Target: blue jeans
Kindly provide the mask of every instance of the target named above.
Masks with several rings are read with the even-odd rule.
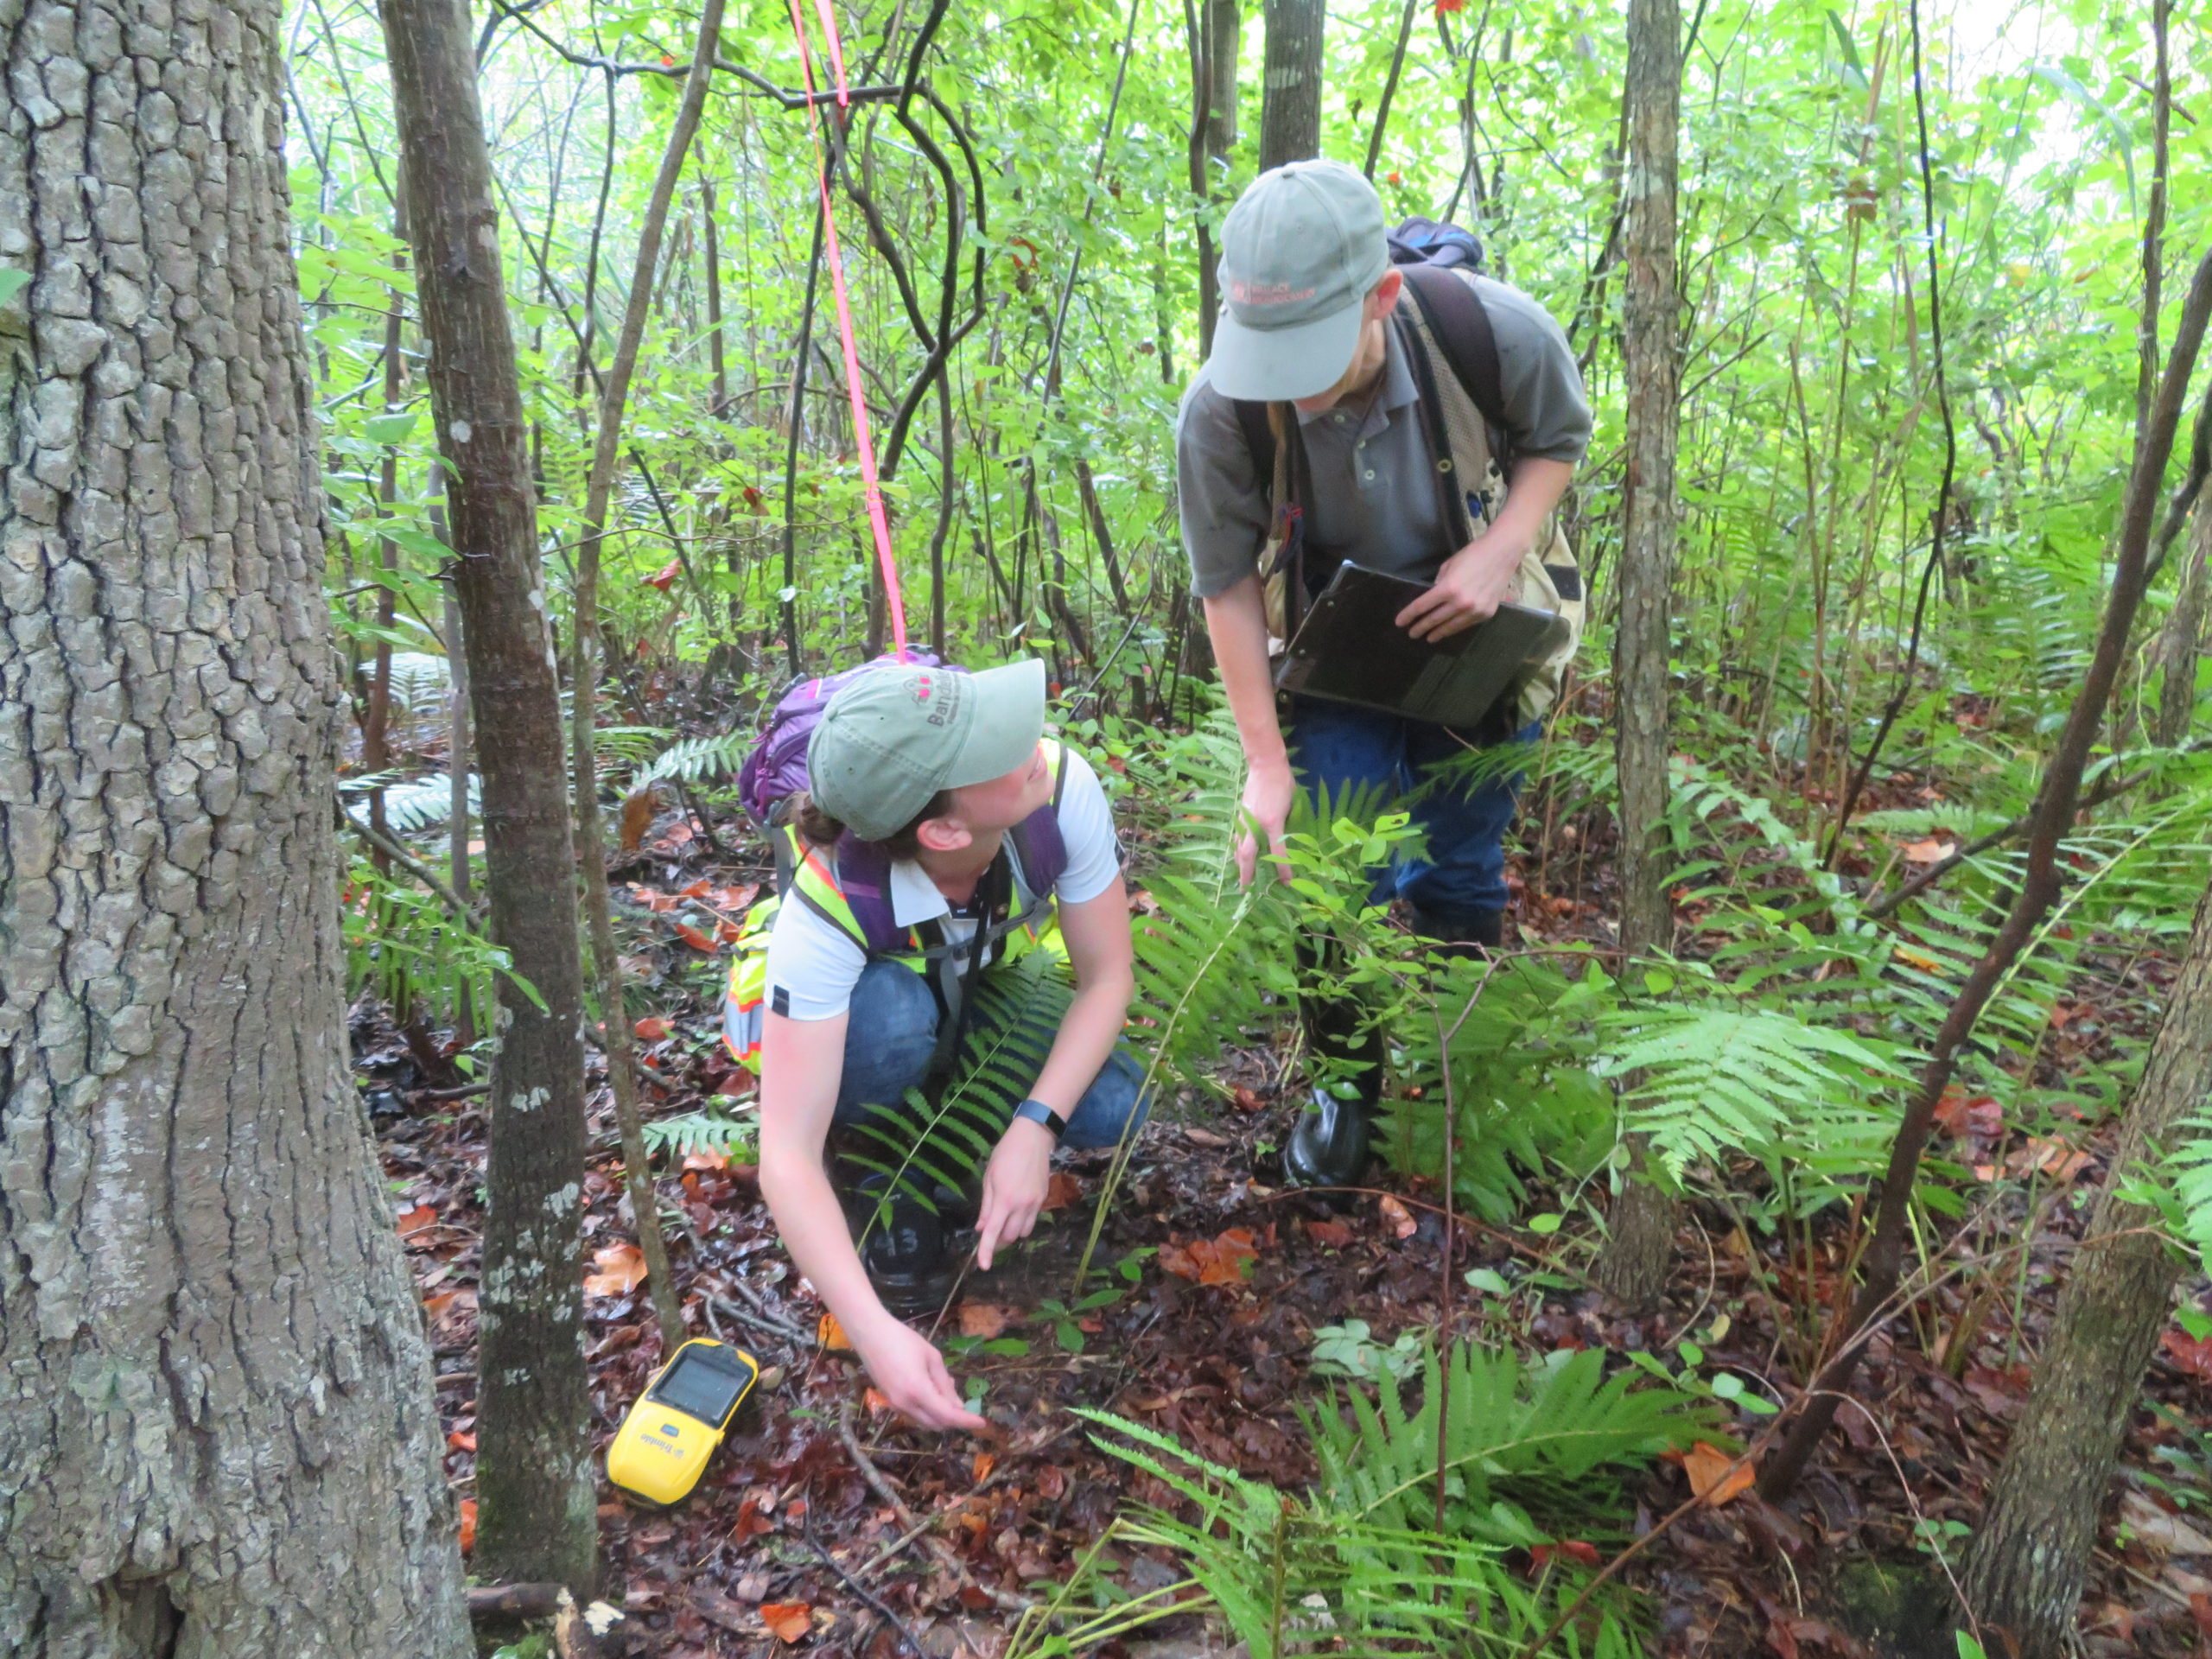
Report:
[[[876,961],[866,965],[852,995],[841,1084],[833,1121],[840,1128],[857,1126],[868,1117],[868,1106],[900,1103],[907,1090],[924,1087],[936,1047],[941,1015],[934,995],[922,976],[895,962]],[[1114,1146],[1141,1127],[1151,1101],[1139,1096],[1145,1069],[1125,1046],[1116,1050],[1076,1106],[1060,1143],[1078,1149]]]
[[[1521,772],[1517,767],[1470,786],[1431,786],[1407,805],[1426,840],[1422,856],[1402,856],[1377,876],[1374,897],[1378,904],[1397,896],[1437,918],[1457,923],[1481,912],[1502,913],[1508,902],[1502,836],[1514,817]],[[1393,798],[1410,792],[1428,768],[1465,753],[1469,745],[1446,728],[1341,702],[1299,696],[1293,700],[1288,739],[1291,759],[1306,788],[1325,785],[1333,801],[1348,791],[1382,790]],[[1534,721],[1512,737],[1515,744],[1532,744],[1541,730]]]

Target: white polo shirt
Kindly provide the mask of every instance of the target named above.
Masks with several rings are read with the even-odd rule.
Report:
[[[766,1007],[796,1020],[816,1020],[838,1017],[849,1010],[851,994],[868,960],[862,948],[851,936],[792,894],[778,909],[766,957]],[[1061,905],[1081,904],[1105,892],[1121,871],[1121,855],[1109,803],[1093,769],[1070,747],[1057,817],[1069,859],[1054,890]],[[976,918],[956,915],[949,901],[918,861],[900,861],[890,867],[890,891],[893,918],[903,928],[938,920],[948,943],[972,938]],[[956,958],[964,972],[965,954]]]

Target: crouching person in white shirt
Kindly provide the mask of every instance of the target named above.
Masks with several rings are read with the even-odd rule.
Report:
[[[978,1268],[1031,1231],[1046,1197],[1053,1147],[1113,1146],[1137,1129],[1145,1114],[1141,1066],[1119,1044],[1134,987],[1128,914],[1111,815],[1098,780],[1080,756],[1045,738],[1044,664],[1033,659],[978,674],[899,664],[860,675],[831,700],[807,747],[808,791],[791,803],[795,874],[774,918],[760,996],[760,1182],[788,1250],[830,1306],[880,1390],[903,1414],[928,1427],[978,1427],[934,1345],[902,1321],[944,1305],[958,1265],[951,1240],[970,1199],[940,1185],[925,1205],[902,1183],[884,1215],[887,1180],[849,1155],[869,1145],[856,1132],[950,1070],[973,977],[1039,949],[1064,954],[1075,988],[1039,1074],[989,1152],[973,1211]]]

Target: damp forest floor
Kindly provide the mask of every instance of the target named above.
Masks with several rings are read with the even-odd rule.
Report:
[[[659,1157],[655,1173],[689,1332],[741,1344],[768,1370],[693,1497],[668,1512],[632,1507],[601,1482],[602,1597],[624,1612],[607,1651],[685,1659],[808,1654],[894,1659],[908,1640],[941,1659],[998,1659],[1020,1597],[1063,1577],[1125,1506],[1169,1501],[1159,1482],[1097,1448],[1074,1407],[1110,1410],[1245,1474],[1294,1490],[1314,1473],[1297,1411],[1326,1397],[1311,1364],[1317,1330],[1358,1319],[1380,1344],[1440,1325],[1445,1242],[1433,1188],[1373,1168],[1378,1192],[1326,1205],[1276,1187],[1272,1155],[1298,1109],[1288,1038],[1222,1055],[1216,1093],[1162,1102],[1136,1147],[1082,1294],[1109,1293],[1098,1306],[1066,1311],[1109,1154],[1065,1154],[1038,1235],[989,1274],[970,1272],[938,1335],[966,1338],[954,1375],[981,1391],[988,1437],[916,1432],[882,1411],[853,1357],[822,1346],[819,1304],[783,1255],[750,1167],[710,1154]],[[1665,1656],[1953,1656],[1952,1603],[1936,1547],[1955,1562],[2024,1398],[2081,1213],[2109,1150],[2109,1128],[2044,1171],[2028,1258],[1945,1284],[1885,1329],[1815,1470],[1781,1509],[1749,1492],[1688,1514],[1623,1569],[1650,1653]],[[1553,1234],[1462,1225],[1454,1255],[1456,1334],[1541,1353],[1567,1347],[1663,1352],[1692,1337],[1707,1357],[1790,1397],[1835,1291],[1851,1218],[1828,1217],[1792,1262],[1709,1201],[1686,1205],[1664,1305],[1629,1318],[1586,1286],[1594,1227],[1541,1190],[1529,1209],[1571,1211]],[[486,1125],[482,1096],[440,1089],[378,1007],[354,1010],[355,1063],[433,1339],[448,1478],[473,1522],[476,1312]],[[2082,1616],[2090,1655],[2212,1656],[2212,1517],[2174,1498],[2212,1408],[2212,1349],[2170,1327],[2131,1423]],[[715,935],[766,871],[707,853],[690,818],[669,814],[615,869],[614,889],[643,1026],[648,1118],[748,1107],[752,1083],[719,1049]],[[663,1354],[622,1187],[612,1105],[594,1050],[584,1250],[594,1443],[601,1452]],[[1544,937],[1603,937],[1603,827],[1592,827],[1563,896],[1559,872],[1516,868],[1522,923]],[[1154,1659],[1234,1653],[1219,1630],[1191,1618],[1100,1652]],[[1961,1165],[2000,1171],[2048,1154],[1997,1122],[1956,1123]],[[1992,1240],[2015,1239],[2031,1212],[2021,1182],[1998,1182],[1967,1224]],[[1639,1535],[1690,1496],[1683,1466],[1662,1461],[1632,1490]],[[1124,1549],[1114,1571],[1139,1592],[1180,1577],[1171,1560]],[[2101,1016],[2094,997],[2061,1006],[2089,1043]],[[1190,1245],[1232,1234],[1231,1273]],[[2139,1001],[2120,982],[2105,988],[2115,1009]],[[1475,1268],[1504,1294],[1464,1287]],[[2162,972],[2131,957],[2122,977]]]

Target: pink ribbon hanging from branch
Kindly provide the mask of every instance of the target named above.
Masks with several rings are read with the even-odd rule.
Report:
[[[810,54],[800,0],[791,0],[791,12],[798,48],[817,163],[817,179],[824,231],[824,256],[830,273],[841,340],[847,388],[862,475],[867,510],[882,576],[896,654],[905,657],[907,648],[906,626],[895,558],[876,467],[856,342],[831,196]],[[830,41],[841,108],[849,105],[842,54],[830,0],[816,0]]]

